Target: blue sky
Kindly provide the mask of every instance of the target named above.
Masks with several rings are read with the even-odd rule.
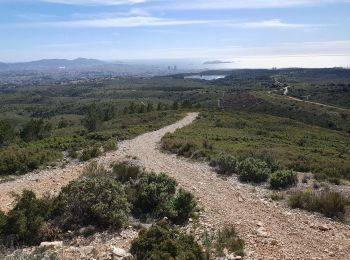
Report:
[[[217,60],[232,61],[232,67],[284,67],[288,66],[325,67],[350,65],[350,0],[0,0],[0,61],[12,62],[33,60],[45,58],[71,58],[82,57],[109,60],[144,59],[174,59]]]

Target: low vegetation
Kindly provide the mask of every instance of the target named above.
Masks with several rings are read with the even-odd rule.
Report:
[[[289,197],[289,203],[290,207],[304,209],[310,211],[319,212],[323,214],[328,217],[334,217],[341,218],[345,212],[346,207],[349,203],[349,199],[345,197],[345,196],[338,192],[326,190],[316,191],[308,190],[303,191],[297,191],[292,193]]]
[[[239,177],[239,178],[242,182],[246,182],[261,183],[266,181],[271,173],[271,171],[266,162],[263,161],[258,159],[252,158],[247,158],[239,163],[237,169]]]
[[[268,180],[269,184],[272,189],[287,188],[291,186],[293,186],[298,182],[297,173],[291,170],[279,170],[275,172],[271,173]]]
[[[250,157],[266,162],[272,172],[282,168],[305,172],[323,173],[327,178],[350,178],[350,165],[349,134],[306,124],[285,118],[249,112],[209,112],[202,112],[200,118],[190,125],[164,137],[162,143],[163,149],[191,158],[193,154],[201,154],[202,159],[207,159],[213,165],[217,165],[219,156],[224,153],[233,156],[240,161]],[[226,174],[232,173],[232,170],[227,171],[225,167],[221,167]],[[203,146],[204,139],[210,146]],[[220,158],[224,165],[226,158]]]
[[[16,206],[7,214],[0,212],[0,244],[7,246],[36,245],[45,240],[63,239],[68,230],[77,231],[82,227],[93,226],[98,230],[119,230],[126,226],[131,215],[142,220],[157,221],[165,217],[169,219],[170,223],[181,225],[186,223],[190,217],[196,216],[197,204],[193,196],[189,193],[181,189],[177,190],[177,184],[174,179],[162,174],[158,175],[145,172],[139,168],[125,163],[116,163],[111,171],[110,171],[92,162],[86,169],[82,177],[72,182],[61,190],[60,194],[54,198],[44,198],[38,199],[32,191],[24,191],[22,195],[17,198]],[[120,178],[124,174],[132,178]]]
[[[173,227],[172,227],[165,221],[160,221],[157,225],[153,225],[150,229],[146,230],[146,229],[140,231],[139,237],[132,241],[130,253],[131,252],[136,259],[182,259],[197,260],[204,259],[203,251],[200,245],[195,241],[193,236],[187,235]]]
[[[220,230],[218,232],[215,241],[215,246],[216,254],[219,256],[224,256],[224,249],[228,250],[229,252],[239,256],[244,256],[244,240],[240,239],[237,232],[233,226],[227,226]]]

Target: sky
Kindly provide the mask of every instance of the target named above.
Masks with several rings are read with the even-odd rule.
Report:
[[[57,58],[73,59],[79,57],[107,60],[180,59],[195,60],[200,62],[218,60],[227,62],[225,66],[241,68],[280,67],[319,67],[350,66],[350,0],[0,0],[0,62],[13,62]]]

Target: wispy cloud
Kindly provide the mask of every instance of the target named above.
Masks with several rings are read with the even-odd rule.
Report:
[[[168,19],[149,16],[134,16],[132,17],[108,18],[102,19],[80,20],[63,21],[23,24],[25,26],[48,27],[54,27],[77,28],[117,28],[140,27],[165,26],[186,25],[205,24],[209,24],[218,21],[204,20],[182,20]]]
[[[96,13],[96,17],[100,17],[102,18],[88,19],[84,19],[61,21],[38,22],[22,24],[23,26],[42,27],[53,27],[76,28],[115,28],[148,27],[180,26],[183,25],[206,25],[226,27],[231,27],[247,29],[264,29],[268,28],[275,29],[273,28],[293,29],[314,28],[318,28],[326,25],[316,24],[310,24],[290,23],[284,22],[279,19],[275,19],[260,21],[239,22],[230,20],[192,20],[172,19],[149,16],[113,16],[113,13],[100,15]]]
[[[164,0],[162,1],[158,1],[156,7],[159,7],[167,9],[191,10],[202,9],[212,10],[213,9],[250,9],[273,8],[285,8],[307,6],[311,6],[329,4],[340,3],[344,2],[346,3],[350,1],[346,0],[214,0],[193,0],[189,1],[185,0],[181,0],[171,1]]]
[[[326,25],[318,24],[310,24],[290,23],[284,22],[279,19],[272,19],[270,20],[266,20],[257,22],[253,22],[233,23],[227,23],[227,26],[230,26],[244,28],[282,28],[286,29],[309,28],[313,28],[325,26]]]
[[[42,2],[53,3],[57,4],[76,5],[128,5],[137,4],[145,2],[145,0],[39,0]]]

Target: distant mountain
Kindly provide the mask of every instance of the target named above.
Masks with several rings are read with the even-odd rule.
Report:
[[[202,64],[205,65],[211,65],[222,64],[226,64],[235,63],[232,61],[225,61],[216,60],[212,61],[207,61]]]
[[[12,63],[0,63],[0,70],[8,70],[6,71],[15,70],[48,70],[71,69],[82,69],[92,67],[102,66],[108,64],[106,62],[94,59],[77,58],[73,60],[61,59],[46,59],[35,61],[28,62]]]

